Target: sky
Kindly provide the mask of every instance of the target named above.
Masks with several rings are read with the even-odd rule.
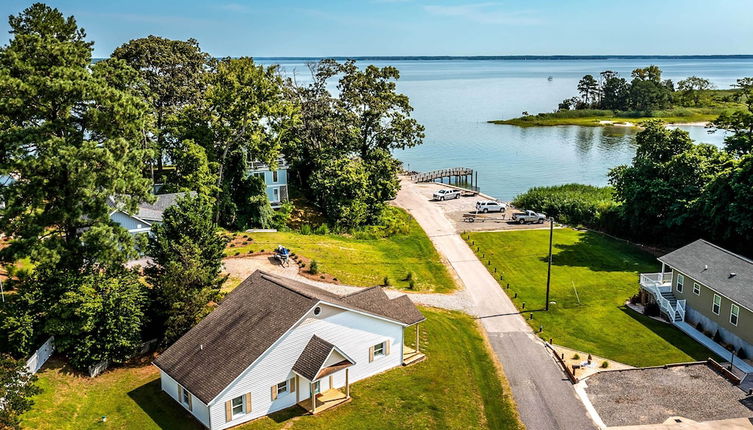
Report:
[[[470,0],[253,0],[210,1],[190,0],[48,0],[48,4],[61,10],[66,16],[73,15],[95,43],[94,57],[106,57],[123,42],[152,34],[174,39],[196,38],[204,50],[215,56],[297,56],[312,57],[335,56],[470,55],[684,55],[753,54],[753,0],[597,0]],[[30,5],[31,1],[1,0],[0,15],[7,16],[18,13]],[[6,35],[9,28],[4,18],[0,30]]]

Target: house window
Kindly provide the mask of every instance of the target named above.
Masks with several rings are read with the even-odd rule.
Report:
[[[721,298],[718,294],[714,294],[713,300],[712,311],[714,314],[719,315],[720,313],[721,302]]]
[[[678,274],[676,288],[678,292],[682,292],[683,291],[684,283],[684,277],[682,274]]]
[[[278,181],[278,173],[277,171],[273,171],[272,174],[272,179],[273,183],[277,183]]]
[[[181,389],[182,394],[181,399],[182,403],[189,406],[191,405],[191,394],[186,390],[185,389]]]
[[[384,352],[384,343],[381,343],[374,346],[374,357],[382,356],[385,355]]]
[[[739,317],[739,306],[738,306],[734,304],[731,305],[730,322],[731,324],[737,326]]]
[[[314,394],[318,394],[321,392],[321,388],[320,381],[316,381],[313,385],[313,392]]]
[[[235,418],[246,413],[245,409],[245,405],[244,396],[240,396],[235,398],[231,400],[232,412],[232,417]]]
[[[698,296],[700,295],[701,289],[700,291],[700,286],[698,283],[694,283],[693,286],[693,293]]]
[[[273,189],[274,201],[279,201],[279,188],[275,188]]]
[[[285,382],[278,383],[277,386],[277,391],[278,395],[281,394],[286,393],[288,390],[287,381],[283,381]]]

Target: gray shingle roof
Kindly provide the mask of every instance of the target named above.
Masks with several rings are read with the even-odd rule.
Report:
[[[155,195],[156,199],[154,203],[149,203],[141,202],[139,205],[139,210],[136,216],[144,220],[153,222],[154,221],[162,221],[163,211],[177,203],[175,202],[188,193],[183,192],[173,193]],[[192,192],[191,194],[196,194]]]
[[[659,258],[659,260],[725,296],[731,300],[749,309],[753,309],[753,261],[724,249],[704,240],[700,239],[685,246],[667,254]]]
[[[315,335],[312,337],[294,365],[293,370],[302,376],[311,381],[315,380],[320,370],[332,351],[335,350],[335,346]],[[348,362],[352,363],[349,359],[345,358]]]
[[[384,317],[406,325],[411,325],[426,319],[406,296],[391,300],[377,287],[368,289],[346,296],[340,296],[305,283],[259,271],[256,271],[231,292],[216,309],[159,356],[153,363],[205,403],[210,402],[320,301]]]

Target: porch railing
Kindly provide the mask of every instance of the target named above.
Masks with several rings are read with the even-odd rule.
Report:
[[[675,308],[669,300],[662,296],[660,288],[656,285],[641,285],[648,291],[653,294],[659,306],[661,311],[665,313],[670,319],[673,322],[675,318]]]
[[[653,286],[660,287],[663,292],[671,291],[672,279],[672,273],[670,272],[668,273],[646,273],[640,274],[640,284],[645,287]]]
[[[680,316],[680,321],[685,321],[686,305],[686,300],[682,299],[684,300],[678,300],[677,303],[677,312]]]

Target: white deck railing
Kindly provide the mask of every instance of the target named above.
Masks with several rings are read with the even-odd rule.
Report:
[[[671,291],[672,281],[672,272],[666,273],[646,273],[640,274],[640,284],[645,287],[653,286],[660,287],[663,292]],[[669,289],[665,288],[669,287]]]
[[[672,292],[672,272],[668,273],[648,273],[640,274],[640,285],[654,296],[661,311],[666,314],[670,321],[674,322],[678,314],[681,322],[685,320],[686,306],[686,300],[678,300],[675,306],[661,294],[664,293]]]
[[[677,312],[679,313],[680,317],[680,321],[685,321],[686,304],[686,300],[678,300],[677,303]]]

